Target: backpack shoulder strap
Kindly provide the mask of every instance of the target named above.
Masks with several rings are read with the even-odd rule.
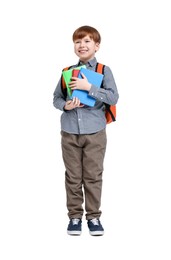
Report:
[[[107,124],[112,123],[110,122],[116,121],[116,105],[111,105],[104,103],[106,108],[106,118]],[[96,72],[100,73],[104,75],[104,67],[106,66],[100,63],[97,63],[96,68]]]
[[[97,72],[104,75],[104,71],[105,65],[97,62],[95,70]],[[103,81],[101,84],[101,88],[103,85]]]
[[[104,74],[104,69],[105,65],[100,63],[98,63],[97,62],[95,71],[99,73]]]

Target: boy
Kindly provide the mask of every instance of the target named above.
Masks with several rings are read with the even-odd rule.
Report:
[[[100,217],[102,213],[100,209],[101,203],[102,181],[103,165],[107,141],[106,134],[106,122],[104,106],[104,102],[110,105],[117,103],[119,96],[113,75],[109,67],[105,65],[103,83],[102,88],[98,88],[95,86],[90,84],[85,76],[83,74],[81,79],[73,76],[70,85],[72,90],[78,89],[87,91],[88,95],[95,98],[96,102],[94,107],[89,107],[80,103],[80,99],[76,98],[70,99],[63,94],[60,79],[54,92],[53,103],[55,107],[63,112],[61,116],[61,137],[62,155],[66,171],[65,172],[65,180],[66,196],[69,221],[67,232],[70,235],[81,235],[82,219],[84,211],[83,206],[83,201],[85,204],[86,218],[90,234],[94,236],[104,235],[104,230],[100,221]],[[100,47],[101,37],[98,31],[94,28],[90,26],[81,26],[73,32],[74,53],[79,57],[79,62],[71,67],[72,68],[85,64],[87,69],[95,71],[97,61],[95,55]]]

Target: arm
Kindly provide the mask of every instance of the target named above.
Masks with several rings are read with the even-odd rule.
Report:
[[[97,88],[97,87],[92,85],[90,91],[89,90],[89,95],[102,102],[106,103],[110,105],[115,105],[117,102],[119,98],[119,96],[117,88],[113,74],[111,70],[108,66],[105,66],[104,73],[104,77],[103,81],[102,85],[103,84],[101,88]]]
[[[77,107],[82,107],[84,106],[80,104],[80,100],[77,98],[73,98],[72,100],[67,98],[67,95],[66,98],[63,92],[62,93],[61,81],[61,77],[54,92],[53,97],[53,103],[54,107],[62,111],[71,110]]]
[[[55,90],[53,94],[53,104],[55,108],[60,110],[63,111],[64,111],[64,107],[66,102],[66,97],[64,97],[64,95],[62,91],[61,84],[61,77],[60,80],[59,80]]]
[[[69,84],[72,90],[77,89],[84,90],[88,91],[88,94],[97,100],[106,103],[110,105],[114,105],[117,103],[119,96],[114,78],[112,72],[109,67],[105,66],[104,72],[104,76],[101,89],[96,87],[96,86],[89,83],[87,79],[83,74],[82,76],[83,78],[82,79],[80,78],[72,77],[72,81]]]

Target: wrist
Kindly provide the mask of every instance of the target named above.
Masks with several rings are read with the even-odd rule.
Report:
[[[87,91],[90,91],[92,84],[88,83],[87,87]]]

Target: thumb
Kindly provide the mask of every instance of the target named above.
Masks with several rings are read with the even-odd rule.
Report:
[[[88,79],[86,77],[82,72],[81,75],[83,79]]]

